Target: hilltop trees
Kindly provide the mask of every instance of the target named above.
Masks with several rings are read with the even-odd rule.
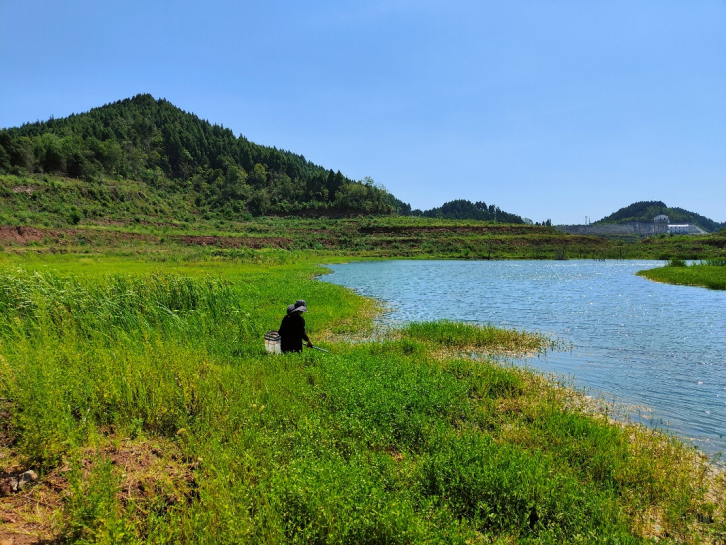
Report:
[[[256,214],[293,212],[311,208],[323,211],[334,208],[355,213],[391,214],[396,211],[398,201],[376,184],[348,179],[342,173],[324,169],[291,152],[254,144],[242,136],[235,137],[231,130],[212,124],[177,108],[167,101],[145,94],[103,106],[85,113],[0,131],[0,171],[18,174],[51,173],[86,180],[101,180],[106,177],[141,180],[158,190],[170,192],[195,191],[200,207],[230,215],[246,210]]]
[[[479,201],[475,203],[462,199],[447,202],[440,207],[424,211],[418,210],[411,211],[411,215],[447,219],[470,219],[488,221],[495,221],[501,223],[509,223],[522,224],[526,222],[518,215],[502,211],[499,207],[492,204],[488,205],[484,202]]]

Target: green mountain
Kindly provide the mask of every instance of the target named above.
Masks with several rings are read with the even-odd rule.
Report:
[[[495,205],[458,199],[427,211],[414,210],[368,178],[357,181],[306,160],[304,156],[251,142],[243,136],[184,111],[165,100],[143,94],[71,116],[0,130],[0,173],[10,176],[0,180],[0,221],[11,223],[34,221],[55,225],[90,220],[135,218],[139,221],[214,219],[232,219],[247,215],[301,215],[400,214],[446,219],[468,219],[508,223],[525,223],[520,216],[503,211]]]
[[[652,222],[654,217],[661,214],[667,215],[672,223],[689,223],[694,224],[709,232],[714,232],[726,228],[726,222],[720,223],[693,212],[688,211],[682,208],[675,207],[671,208],[661,201],[641,201],[620,209],[614,213],[598,221],[594,222],[596,224],[617,224],[631,222]]]
[[[180,196],[191,197],[198,214],[231,218],[243,214],[295,214],[300,212],[390,214],[406,206],[368,178],[362,182],[349,179],[339,171],[327,170],[294,153],[256,144],[219,125],[212,124],[180,109],[163,99],[157,100],[147,93],[64,118],[32,123],[0,131],[0,172],[20,176],[48,174],[81,180],[88,183],[133,180],[144,183],[164,200],[172,201]]]

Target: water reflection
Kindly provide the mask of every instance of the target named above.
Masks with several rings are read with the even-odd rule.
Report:
[[[391,323],[446,318],[543,332],[572,344],[572,350],[527,360],[527,364],[542,370],[571,376],[575,384],[642,409],[648,419],[662,420],[670,429],[684,437],[693,438],[698,446],[710,452],[726,450],[726,292],[654,283],[634,275],[635,271],[662,265],[655,261],[598,262],[588,261],[543,262],[539,261],[494,262],[476,261],[384,261],[332,265],[333,273],[322,280],[351,287],[363,294],[384,300],[391,310],[382,319]]]

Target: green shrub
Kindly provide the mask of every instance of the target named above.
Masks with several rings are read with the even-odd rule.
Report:
[[[574,475],[554,470],[553,461],[542,455],[526,452],[515,447],[495,443],[491,438],[472,431],[464,431],[456,436],[443,429],[433,441],[431,452],[424,460],[420,472],[420,485],[425,495],[447,503],[456,515],[469,519],[477,530],[485,533],[506,534],[554,543],[637,542],[629,533],[620,516],[615,495],[580,482]]]
[[[115,474],[110,460],[100,457],[90,462],[84,470],[83,463],[78,459],[69,473],[70,494],[64,508],[65,516],[64,533],[69,542],[84,544],[98,543],[105,544],[121,544],[142,543],[136,537],[133,525],[125,517],[118,498],[119,491],[119,476]]]

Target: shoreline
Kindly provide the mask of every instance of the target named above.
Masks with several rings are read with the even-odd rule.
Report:
[[[679,438],[687,445],[699,450],[707,457],[717,457],[722,451],[722,447],[710,445],[714,441],[719,441],[712,436],[694,437],[692,431],[689,432],[689,421],[681,421],[683,431],[679,431],[677,424],[675,429],[670,426],[664,427],[653,422],[653,417],[644,416],[638,411],[639,402],[633,391],[628,391],[629,401],[615,401],[629,414],[623,418],[637,423],[647,428],[658,426],[664,431]],[[532,366],[534,372],[548,375],[553,374],[559,379],[570,381],[575,377],[570,373],[575,373],[569,359],[565,359],[564,370],[556,371],[529,363],[527,355],[517,353],[505,354],[499,353],[507,359],[516,358],[515,365],[528,368]],[[373,318],[376,325],[382,332],[373,339],[390,335],[391,330],[396,335],[395,330],[406,325],[408,320],[396,317],[387,316],[386,306],[391,304],[384,299],[373,299],[384,308],[378,315]],[[590,383],[580,381],[579,386],[571,386],[581,392],[591,391],[594,397],[610,398],[616,395]],[[547,350],[548,353],[565,352],[570,350],[565,346],[566,342],[559,338],[560,348]],[[319,277],[320,281],[333,283],[337,285],[345,285],[358,294],[362,293],[345,283],[339,284],[335,281]],[[481,351],[479,355],[483,357],[498,354],[495,352]],[[678,420],[678,415],[671,414],[670,417],[661,416],[661,420],[665,418]],[[404,303],[398,302],[406,308]],[[518,327],[511,325],[507,327]],[[668,410],[666,405],[666,415]]]

